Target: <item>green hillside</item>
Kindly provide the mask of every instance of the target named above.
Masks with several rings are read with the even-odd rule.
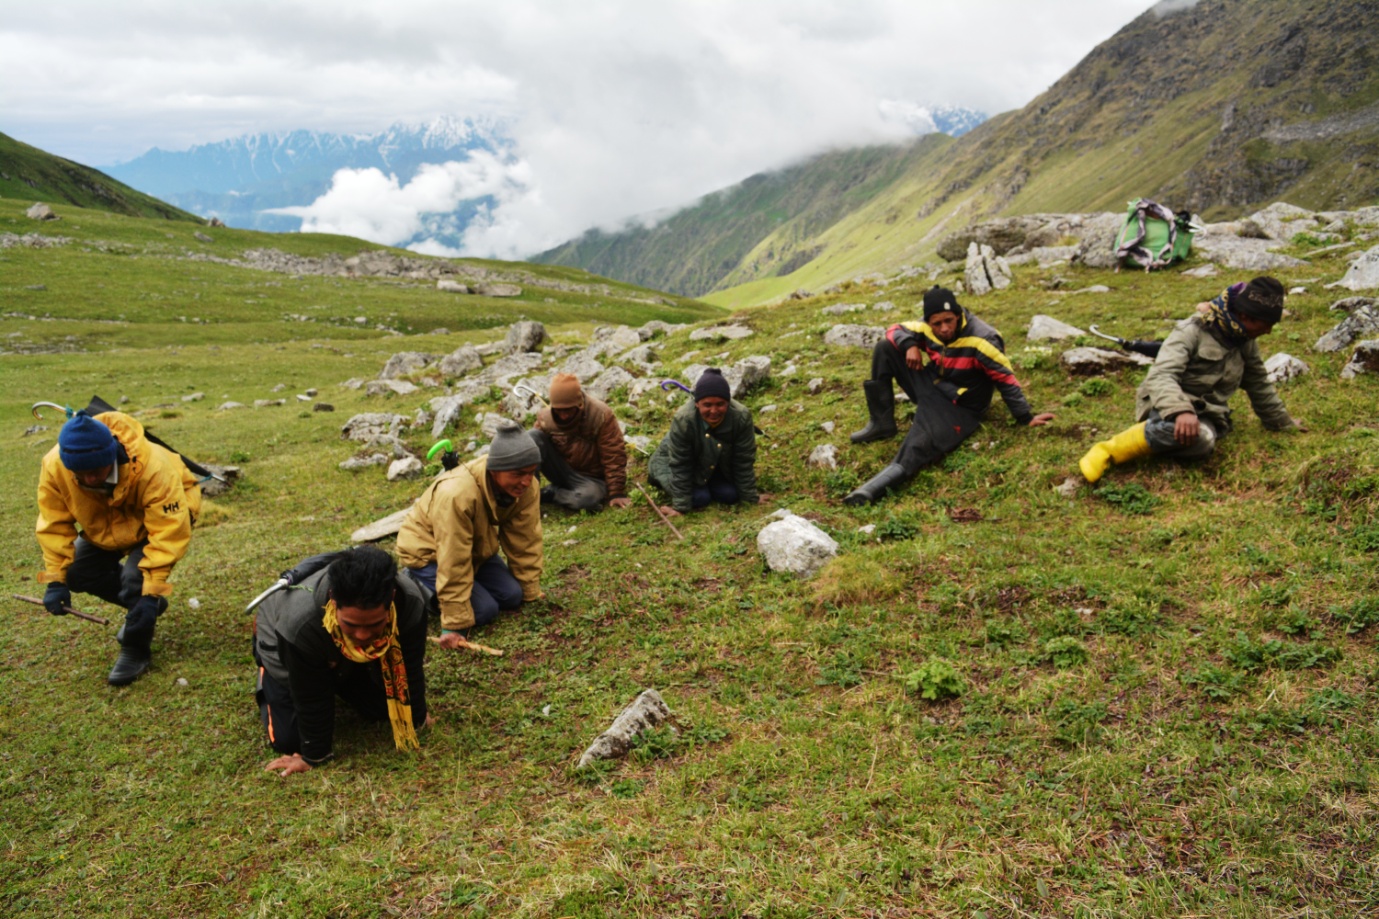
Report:
[[[16,199],[30,203],[41,202],[55,205],[62,203],[130,216],[159,218],[169,220],[203,222],[201,218],[138,191],[97,170],[53,155],[0,133],[0,198]]]
[[[550,321],[554,349],[583,347],[594,323],[723,319],[703,305],[612,284],[608,295],[563,289],[604,282],[570,269],[488,264],[544,279],[517,301],[443,296],[416,279],[300,276],[207,261],[267,246],[321,259],[375,248],[351,239],[214,230],[207,245],[187,225],[64,208],[63,220],[36,228],[66,245],[0,248],[0,594],[36,594],[35,481],[58,424],[29,434],[31,402],[130,397],[124,407],[192,457],[241,465],[242,484],[206,505],[154,645],[154,670],[127,690],[106,687],[116,631],[10,603],[0,647],[0,913],[7,916],[531,917],[535,919],[1128,916],[1351,917],[1372,914],[1379,899],[1379,574],[1378,377],[1338,378],[1348,353],[1314,354],[1308,346],[1339,319],[1323,286],[1344,273],[1346,250],[1314,251],[1307,266],[1282,272],[1291,316],[1261,346],[1295,353],[1313,368],[1281,394],[1311,433],[1267,433],[1237,396],[1236,429],[1207,464],[1137,464],[1068,499],[1055,492],[1090,443],[1130,421],[1139,369],[1092,380],[1063,372],[1056,348],[1026,342],[1022,330],[1034,312],[1135,337],[1158,336],[1229,279],[1026,266],[1011,287],[968,304],[1002,331],[1033,406],[1058,412],[1051,428],[1014,429],[999,403],[971,443],[876,508],[846,509],[839,496],[889,462],[896,443],[849,444],[866,417],[859,392],[869,353],[822,343],[838,302],[892,305],[840,318],[879,326],[912,316],[928,277],[845,284],[837,293],[738,313],[754,336],[709,346],[682,330],[654,341],[666,377],[693,363],[771,356],[772,377],[744,397],[763,430],[757,474],[773,505],[689,514],[679,543],[641,498],[629,510],[545,517],[545,599],[475,635],[503,658],[430,651],[425,677],[435,720],[417,756],[396,753],[387,728],[339,714],[336,762],[286,782],[261,768],[271,758],[255,710],[246,602],[303,555],[346,545],[355,527],[405,506],[426,484],[337,468],[354,450],[339,428],[356,411],[418,412],[436,390],[376,398],[336,384],[375,375],[391,353],[494,340],[518,314]],[[779,506],[811,519],[839,542],[839,557],[806,583],[766,571],[755,537]],[[657,687],[678,716],[678,733],[655,731],[625,760],[580,774],[572,768],[582,750],[642,688]],[[609,400],[630,434],[659,438],[682,397],[658,392],[634,404],[620,391]],[[502,410],[496,387],[449,436],[483,441],[475,414]],[[20,203],[0,200],[0,239],[29,232]],[[822,442],[837,447],[838,469],[809,468],[804,460]],[[217,412],[217,404],[278,396],[287,406]],[[337,410],[317,413],[292,398],[311,387]],[[630,478],[645,482],[646,457],[633,450]],[[114,618],[120,610],[82,596],[80,606]],[[404,434],[412,450],[430,446],[425,428]]]
[[[1369,37],[1379,31],[1379,6],[1360,0],[1202,0],[1190,8],[1163,15],[1147,11],[1097,48],[1059,81],[1020,110],[999,116],[935,151],[921,141],[891,157],[904,168],[868,187],[865,201],[844,203],[828,186],[819,186],[816,210],[838,218],[822,230],[786,222],[764,234],[731,268],[700,257],[731,235],[738,245],[768,223],[752,208],[753,192],[741,185],[715,195],[720,220],[661,223],[655,249],[646,249],[646,230],[602,238],[596,256],[614,277],[623,269],[622,251],[644,252],[636,268],[645,284],[661,279],[718,277],[711,300],[732,306],[768,302],[799,288],[815,290],[872,271],[889,271],[931,259],[942,236],[976,220],[998,215],[1121,210],[1127,201],[1144,195],[1216,219],[1240,215],[1278,199],[1313,209],[1359,207],[1379,200],[1379,62]],[[796,176],[803,183],[834,172],[833,153],[819,158]],[[593,252],[575,247],[552,260],[579,265]],[[710,288],[685,286],[686,294],[706,295]]]

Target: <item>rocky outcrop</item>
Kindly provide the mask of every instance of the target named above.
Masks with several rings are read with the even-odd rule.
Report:
[[[1329,331],[1321,336],[1313,347],[1316,351],[1326,353],[1340,351],[1359,338],[1369,335],[1379,334],[1379,306],[1372,302],[1367,302],[1353,308],[1345,318]]]
[[[1326,286],[1329,288],[1341,287],[1354,291],[1361,290],[1367,290],[1379,288],[1379,245],[1368,250],[1352,262],[1344,276],[1339,281]]]
[[[885,337],[885,328],[859,325],[840,324],[832,327],[824,335],[823,339],[826,344],[839,347],[853,347],[871,349]]]
[[[964,278],[969,292],[979,296],[995,290],[1002,290],[1009,286],[1012,280],[1010,268],[1003,257],[997,255],[991,246],[972,242],[968,248]]]

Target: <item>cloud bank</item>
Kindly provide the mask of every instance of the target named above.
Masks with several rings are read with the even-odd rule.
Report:
[[[469,0],[245,0],[236,3],[186,4],[180,0],[54,1],[10,8],[0,25],[0,59],[24,79],[0,81],[6,134],[80,161],[99,165],[131,158],[153,146],[174,150],[252,132],[306,129],[366,133],[443,114],[502,117],[512,127],[515,159],[448,164],[401,186],[381,174],[337,176],[332,189],[302,216],[315,227],[369,227],[381,234],[426,222],[422,211],[467,188],[494,188],[489,207],[464,245],[467,252],[511,258],[557,244],[593,225],[614,226],[630,216],[682,205],[755,172],[782,166],[822,150],[895,138],[923,128],[923,106],[950,104],[995,113],[1023,105],[1148,5],[1144,0],[1065,0],[1056,13],[1022,0],[973,0],[960,4],[895,0],[755,0],[747,4],[705,0],[589,0],[585,3]]]

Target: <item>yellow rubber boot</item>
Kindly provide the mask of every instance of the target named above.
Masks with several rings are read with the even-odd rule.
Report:
[[[1145,435],[1146,424],[1142,422],[1117,434],[1108,440],[1095,444],[1081,459],[1079,464],[1082,475],[1090,483],[1097,482],[1112,464],[1124,463],[1150,454],[1151,450]]]

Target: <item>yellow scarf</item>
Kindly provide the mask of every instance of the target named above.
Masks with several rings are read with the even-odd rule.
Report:
[[[398,638],[395,606],[390,604],[388,633],[368,645],[360,647],[344,635],[338,621],[336,605],[332,598],[326,605],[322,624],[343,655],[351,661],[358,663],[380,660],[381,669],[394,741],[398,750],[420,750],[412,718],[409,687],[403,654]]]

